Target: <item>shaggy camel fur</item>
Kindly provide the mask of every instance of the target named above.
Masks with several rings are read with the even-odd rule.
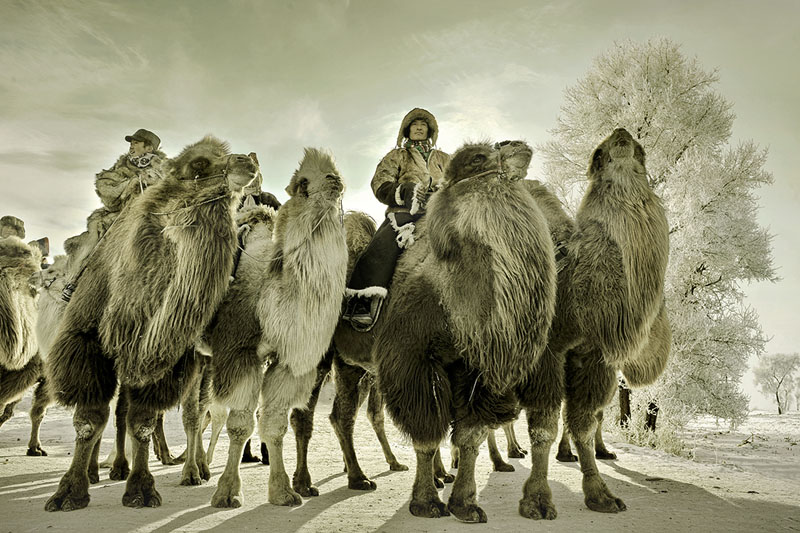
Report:
[[[647,184],[644,149],[623,129],[617,129],[597,147],[592,156],[588,172],[589,185],[576,215],[576,230],[567,243],[563,269],[559,270],[557,310],[550,332],[547,352],[565,360],[566,410],[567,426],[575,442],[583,474],[583,489],[587,508],[603,512],[618,512],[625,509],[624,503],[610,492],[597,470],[593,446],[598,414],[613,397],[618,369],[635,385],[643,385],[656,379],[666,364],[671,335],[664,308],[663,287],[668,255],[668,227],[662,204]],[[528,480],[520,507],[521,515],[532,517],[555,517],[555,511],[549,493],[536,509],[527,495],[537,486]],[[522,405],[527,408],[529,421],[537,415],[526,406],[540,393],[533,386],[521,390]],[[548,439],[554,438],[557,428],[557,412],[548,425]]]
[[[300,505],[301,497],[291,486],[283,462],[283,438],[288,426],[288,414],[292,408],[306,406],[317,376],[317,367],[327,350],[340,313],[345,286],[347,255],[341,208],[343,184],[331,157],[317,149],[306,149],[304,157],[286,189],[291,198],[279,208],[272,237],[266,232],[252,236],[240,260],[237,275],[205,337],[213,354],[213,390],[215,401],[229,407],[227,430],[230,444],[227,464],[210,503],[216,507],[239,507],[242,503],[239,463],[245,442],[253,432],[255,408],[261,396],[259,427],[260,439],[267,444],[270,463],[268,502],[280,505]]]
[[[556,274],[553,246],[544,214],[519,180],[525,176],[532,152],[524,142],[514,141],[496,147],[486,144],[467,145],[455,153],[445,175],[445,186],[430,199],[417,242],[400,260],[382,321],[376,327],[373,354],[378,362],[379,382],[389,413],[400,429],[411,437],[417,456],[417,469],[409,508],[415,516],[436,517],[453,513],[461,521],[486,522],[486,513],[477,505],[474,471],[479,444],[487,437],[487,429],[513,420],[518,410],[514,389],[524,384],[543,382],[538,417],[529,417],[533,462],[532,477],[539,489],[526,497],[547,493],[547,449],[537,449],[549,408],[555,420],[561,400],[560,375],[564,367],[546,354],[547,333],[555,310]],[[447,508],[440,500],[434,484],[433,457],[452,424],[452,445],[459,450],[459,468]]]
[[[31,424],[31,434],[26,455],[38,456],[47,455],[39,441],[39,429],[48,401],[48,388],[43,378],[43,361],[38,350],[35,335],[37,292],[31,284],[32,278],[40,269],[39,265],[41,258],[38,248],[25,244],[16,234],[0,238],[0,426],[12,416],[14,407],[26,391],[38,382],[30,414]]]
[[[386,460],[391,471],[403,471],[409,468],[397,460],[392,451],[384,429],[383,398],[375,383],[377,366],[372,356],[372,345],[374,341],[374,332],[356,332],[348,322],[340,321],[336,328],[330,350],[318,368],[317,382],[307,405],[302,409],[295,409],[292,414],[291,421],[297,443],[298,456],[296,469],[293,478],[293,488],[303,496],[316,495],[319,491],[312,485],[307,460],[307,451],[313,428],[314,411],[320,389],[333,366],[335,370],[335,382],[336,392],[330,416],[330,420],[338,438],[344,455],[345,469],[348,475],[348,487],[357,490],[374,490],[377,485],[364,474],[358,462],[353,443],[353,429],[357,411],[364,401],[368,401],[367,416],[377,436]],[[369,244],[376,230],[375,221],[365,214],[360,212],[348,212],[344,216],[348,254],[348,277],[352,272],[356,261]],[[454,478],[441,467],[437,473],[451,482]]]
[[[78,509],[88,505],[88,464],[96,461],[101,435],[109,414],[109,403],[119,382],[128,388],[127,426],[133,438],[133,464],[122,500],[127,507],[160,506],[161,499],[148,468],[149,442],[158,412],[183,401],[183,418],[188,443],[181,484],[199,484],[209,473],[199,435],[200,357],[191,347],[207,325],[227,289],[236,245],[235,209],[240,200],[242,188],[254,178],[256,166],[247,155],[231,154],[227,144],[210,136],[184,149],[169,165],[167,176],[130,202],[103,239],[86,260],[85,268],[63,317],[46,365],[58,402],[75,408],[76,445],[72,464],[44,508],[49,511]]]

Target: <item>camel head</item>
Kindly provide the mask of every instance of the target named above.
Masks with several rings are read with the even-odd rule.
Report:
[[[233,191],[240,191],[257,177],[258,167],[254,159],[244,154],[231,154],[229,146],[226,142],[209,135],[196,143],[188,146],[171,162],[171,174],[179,180],[186,181],[192,180],[199,186],[204,188],[216,186],[220,183],[218,179],[226,179],[229,189]]]
[[[38,250],[29,246],[16,236],[11,236],[0,239],[0,270],[8,279],[12,280],[20,286],[28,281],[33,274],[39,271],[40,267],[41,256]]]
[[[499,150],[503,168],[506,175],[513,181],[522,179],[526,177],[529,165],[533,154],[533,150],[526,142],[519,140],[509,140],[494,144]]]
[[[493,145],[489,143],[466,144],[454,154],[445,172],[445,181],[449,186],[468,179],[479,178],[488,179],[492,178],[501,180],[516,181],[525,177],[533,152],[530,146],[523,141],[505,141]]]
[[[55,297],[59,298],[64,287],[69,280],[68,274],[69,264],[67,255],[59,255],[54,258],[53,264],[46,269],[34,273],[31,278],[31,284],[50,293]]]
[[[610,173],[606,171],[613,169],[611,174],[632,175],[645,179],[645,152],[641,145],[623,128],[618,128],[596,148],[592,155],[588,175],[590,181],[598,179]]]
[[[294,173],[286,190],[291,198],[307,198],[338,203],[341,198],[344,189],[344,185],[331,155],[324,151],[313,148],[304,148],[304,155],[299,167]]]

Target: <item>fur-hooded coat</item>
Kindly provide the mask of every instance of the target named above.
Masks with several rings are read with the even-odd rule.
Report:
[[[432,148],[427,163],[417,149],[407,143],[409,127],[414,120],[421,119],[427,122],[430,145],[435,147],[438,136],[438,125],[434,116],[426,110],[416,107],[404,116],[399,129],[396,147],[385,156],[378,165],[371,182],[372,189],[377,199],[388,206],[386,213],[399,212],[409,212],[412,206],[409,200],[411,193],[407,190],[416,186],[437,188],[443,181],[445,168],[450,159],[450,155]]]

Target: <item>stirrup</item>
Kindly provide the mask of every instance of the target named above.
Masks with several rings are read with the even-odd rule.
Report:
[[[369,310],[364,309],[363,306],[358,306],[367,298],[356,296],[347,299],[345,310],[342,318],[350,323],[351,327],[358,332],[368,332],[373,328],[380,314],[382,307],[384,298],[381,296],[373,296],[368,299],[369,303]]]

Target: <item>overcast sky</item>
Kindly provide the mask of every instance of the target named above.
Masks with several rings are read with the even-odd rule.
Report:
[[[584,76],[596,56],[609,50],[616,41],[666,37],[680,44],[685,55],[697,57],[704,68],[719,70],[718,91],[735,106],[732,144],[749,139],[770,150],[767,166],[776,183],[761,191],[760,222],[774,233],[774,257],[782,282],[747,286],[748,302],[759,312],[771,352],[800,352],[800,235],[800,181],[795,173],[800,164],[800,67],[799,3],[794,1],[587,1],[583,2],[485,1],[221,1],[52,2],[0,0],[0,215],[12,214],[25,220],[28,239],[50,236],[52,253],[61,253],[64,239],[85,230],[85,217],[100,204],[93,190],[94,175],[128,149],[123,137],[142,127],[157,132],[169,157],[209,132],[229,141],[235,153],[257,152],[265,178],[264,188],[285,200],[284,189],[306,145],[329,148],[347,184],[345,208],[365,210],[380,220],[383,212],[368,186],[378,160],[393,146],[401,117],[413,107],[424,107],[436,114],[441,130],[439,146],[450,153],[466,139],[524,138],[534,145],[548,140],[563,101],[563,90]],[[757,408],[771,405],[754,392],[749,374],[742,383]],[[540,161],[535,158],[529,176],[537,178]]]

